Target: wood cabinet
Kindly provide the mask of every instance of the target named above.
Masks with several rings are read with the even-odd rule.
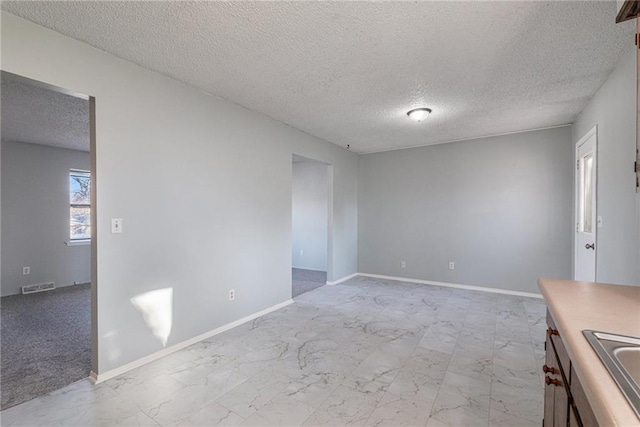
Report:
[[[543,368],[545,375],[544,415],[544,427],[550,427],[567,426],[569,411],[569,397],[558,356],[551,339],[548,333],[546,344],[546,362]]]
[[[586,397],[561,338],[561,332],[556,327],[551,315],[547,311],[547,335],[545,344],[546,354],[545,365],[541,368],[545,374],[544,415],[543,427],[564,427],[568,426],[585,427],[598,426],[597,422]]]

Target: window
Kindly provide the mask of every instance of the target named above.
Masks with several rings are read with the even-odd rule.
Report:
[[[90,171],[70,170],[69,177],[70,205],[70,237],[71,241],[87,240],[91,238],[91,229],[90,218],[91,214],[90,197]]]
[[[593,233],[593,210],[594,206],[592,206],[592,186],[593,158],[591,152],[582,158],[583,169],[582,182],[582,204],[581,208],[582,220],[582,232],[587,233]]]

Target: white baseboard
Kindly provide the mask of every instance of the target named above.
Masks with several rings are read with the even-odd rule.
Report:
[[[469,290],[485,292],[503,294],[528,297],[543,299],[541,294],[495,288],[482,287],[478,286],[433,281],[400,277],[365,273],[356,273],[359,276],[375,278],[398,281],[431,285],[436,286],[455,288]]]
[[[313,268],[297,266],[292,266],[292,269],[298,269],[312,271],[317,272],[321,272],[326,273],[327,270],[325,268],[324,270],[322,269]]]
[[[279,309],[291,304],[295,301],[291,299],[222,326],[149,355],[114,369],[101,374],[95,374],[92,370],[88,379],[94,383],[100,383],[173,353],[194,344]],[[327,281],[326,285],[336,285],[358,276],[413,283],[485,292],[520,296],[536,298],[542,298],[541,294],[476,286],[450,283],[383,275],[357,272],[334,281]]]
[[[222,326],[171,346],[149,355],[106,372],[99,374],[91,371],[89,378],[94,384],[100,383],[156,360],[187,347],[233,328],[291,304],[295,301],[290,299],[286,301]]]
[[[359,273],[353,273],[353,274],[343,277],[335,281],[327,281],[326,284],[331,286],[336,285],[343,282],[355,277],[359,275]]]

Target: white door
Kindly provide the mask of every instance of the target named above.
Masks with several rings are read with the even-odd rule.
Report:
[[[596,282],[596,232],[597,228],[596,217],[597,163],[597,127],[593,127],[576,145],[576,174],[575,178],[576,216],[574,267],[574,280]]]

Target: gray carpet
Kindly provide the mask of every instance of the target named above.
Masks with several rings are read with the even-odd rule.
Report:
[[[91,319],[90,284],[82,284],[34,294],[2,297],[0,303],[1,334],[0,338],[1,354],[1,400],[0,409],[3,410],[72,383],[88,376],[91,368]]]
[[[317,271],[293,268],[292,271],[292,297],[295,297],[310,291],[326,284],[326,272],[322,271]]]

